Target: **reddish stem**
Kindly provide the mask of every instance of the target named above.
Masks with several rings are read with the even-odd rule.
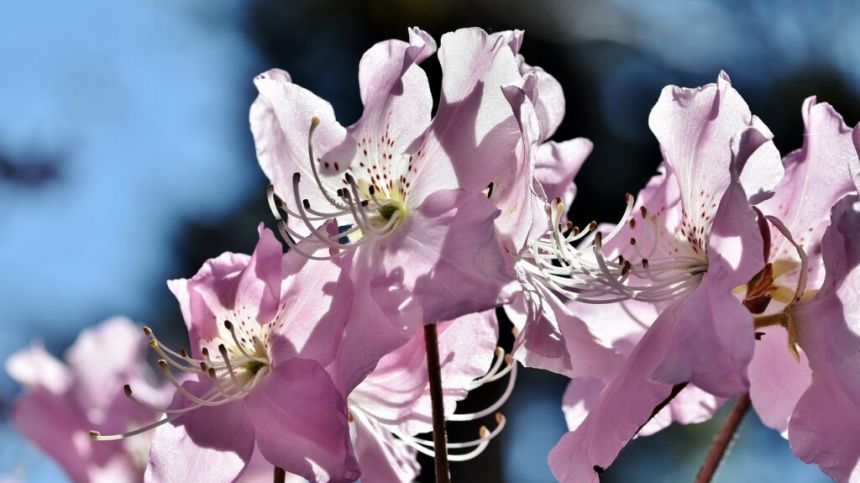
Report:
[[[439,359],[438,338],[436,324],[424,324],[425,349],[427,357],[427,365],[431,399],[434,449],[435,475],[435,483],[451,483],[447,451],[447,436],[446,432],[440,363]]]
[[[708,452],[699,472],[694,481],[696,483],[709,483],[713,478],[727,450],[751,404],[749,393],[745,393],[739,396],[723,426],[718,433]]]

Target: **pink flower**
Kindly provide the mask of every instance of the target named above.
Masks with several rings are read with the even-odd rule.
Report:
[[[804,285],[816,290],[821,287],[825,276],[824,264],[821,254],[822,234],[829,224],[831,208],[845,195],[856,190],[849,172],[850,162],[858,158],[851,137],[851,132],[840,116],[828,103],[818,103],[814,97],[805,100],[802,111],[805,128],[804,147],[784,157],[786,175],[776,190],[775,196],[760,205],[763,213],[779,218],[792,235],[792,240],[776,230],[772,230],[769,252],[773,282],[767,287],[762,286],[759,291],[766,290],[771,300],[769,313],[778,313],[795,298],[795,289],[802,275]],[[790,416],[797,401],[809,384],[811,376],[804,353],[795,351],[795,358],[789,350],[789,333],[780,326],[762,326],[757,323],[759,333],[754,357],[750,365],[751,388],[750,393],[753,405],[765,424],[783,433],[787,430]],[[794,243],[799,244],[806,255],[805,265],[800,258]]]
[[[582,350],[591,352],[594,345],[583,322],[565,311],[563,303],[539,274],[538,259],[545,255],[541,246],[553,243],[549,233],[551,204],[570,203],[575,193],[574,177],[591,150],[591,144],[587,139],[577,138],[561,143],[547,142],[564,115],[564,97],[561,87],[555,79],[540,68],[528,66],[519,55],[523,86],[505,86],[503,90],[519,124],[522,138],[517,148],[517,163],[509,178],[496,174],[488,196],[501,211],[496,225],[517,276],[517,281],[506,288],[510,300],[505,309],[519,331],[513,353],[523,364],[572,375],[579,370],[572,367],[569,350],[583,354]],[[514,52],[518,52],[522,35],[513,35],[509,43]],[[568,335],[561,334],[563,322]],[[565,347],[566,340],[572,343],[572,347]]]
[[[761,233],[749,200],[763,201],[783,173],[768,130],[752,113],[722,73],[716,83],[696,89],[665,88],[648,121],[659,141],[665,158],[663,170],[641,193],[635,207],[628,204],[629,216],[607,236],[595,235],[593,255],[561,242],[557,248],[570,269],[570,276],[551,278],[561,293],[585,302],[635,300],[655,304],[659,314],[611,378],[592,386],[588,413],[575,430],[565,435],[549,457],[554,474],[562,481],[597,481],[597,473],[610,464],[624,445],[646,424],[654,410],[687,383],[716,396],[729,396],[743,392],[749,387],[745,369],[753,354],[753,318],[732,290],[748,281],[765,266]],[[555,235],[562,242],[582,236],[576,233]],[[589,321],[591,328],[605,322],[599,319]]]
[[[169,399],[169,393],[153,383],[153,377],[143,359],[143,335],[135,324],[126,318],[116,317],[105,321],[93,328],[84,330],[66,353],[65,362],[58,360],[37,345],[12,355],[6,362],[6,371],[25,388],[24,394],[16,401],[12,411],[12,424],[28,439],[32,441],[60,465],[73,482],[89,482],[142,481],[149,444],[148,438],[118,442],[101,443],[90,440],[89,431],[94,428],[107,432],[125,431],[128,427],[148,424],[156,418],[153,414],[128,400],[122,392],[123,383],[131,381],[140,389],[140,397],[150,404],[165,404]]]
[[[292,82],[287,72],[272,70],[254,79],[260,94],[251,109],[251,123],[260,164],[273,185],[272,210],[287,216],[280,226],[286,240],[294,247],[297,240],[314,238],[330,251],[305,254],[321,258],[349,251],[341,259],[358,287],[367,287],[367,297],[356,297],[363,304],[375,303],[399,327],[451,319],[495,306],[502,286],[514,278],[505,264],[493,223],[499,213],[483,192],[491,181],[486,173],[503,173],[515,164],[515,148],[521,137],[515,120],[500,87],[522,83],[517,60],[508,43],[512,33],[488,34],[478,29],[464,29],[443,35],[438,55],[443,73],[440,104],[431,121],[432,98],[425,73],[418,65],[437,49],[434,40],[415,27],[409,31],[409,42],[394,40],[379,43],[366,52],[359,66],[359,83],[365,113],[349,129],[337,124],[330,104]]]
[[[812,380],[794,407],[788,428],[789,440],[793,451],[804,461],[814,463],[838,482],[852,482],[860,480],[860,434],[855,430],[860,424],[860,296],[860,196],[853,194],[844,198],[834,206],[830,225],[825,232],[821,246],[826,274],[822,287],[814,297],[792,304],[787,312],[797,331],[797,341],[805,353],[812,373]]]
[[[408,343],[382,358],[378,366],[349,396],[349,409],[354,436],[355,449],[364,480],[381,483],[414,481],[420,470],[416,457],[419,452],[433,457],[433,441],[416,436],[431,430],[431,412],[423,334],[419,331]],[[516,371],[511,363],[501,370],[503,352],[496,348],[498,330],[494,311],[465,315],[458,320],[440,323],[438,327],[441,368],[446,417],[449,422],[476,420],[493,414],[504,403],[513,387]],[[467,395],[470,390],[501,378],[510,371],[508,389],[497,402],[482,411],[470,414],[454,414],[456,403]],[[498,414],[496,428],[490,431],[483,427],[477,439],[470,441],[449,443],[451,461],[464,461],[479,455],[504,426],[504,419]]]
[[[772,230],[767,275],[753,290],[764,295],[769,302],[763,315],[756,317],[757,339],[755,353],[750,365],[750,395],[755,409],[764,423],[788,437],[796,453],[806,461],[816,463],[836,479],[847,481],[856,464],[856,455],[846,454],[834,444],[835,432],[827,442],[821,439],[828,427],[809,429],[810,413],[809,401],[829,397],[820,395],[831,383],[823,382],[830,371],[837,379],[831,384],[839,385],[840,369],[829,367],[835,350],[850,354],[848,347],[857,340],[846,335],[845,316],[854,300],[837,289],[840,284],[850,287],[852,260],[851,229],[856,228],[856,215],[846,195],[857,191],[851,171],[859,159],[852,140],[852,131],[831,106],[811,97],[803,105],[805,133],[803,148],[788,155],[784,160],[786,176],[776,190],[776,195],[761,205],[762,212],[779,220],[778,230]],[[835,338],[841,339],[841,348],[831,347]],[[825,250],[828,236],[831,240],[830,253]],[[813,438],[819,444],[816,449],[809,445]],[[808,403],[802,406],[797,403],[803,396]],[[851,365],[851,357],[846,355],[844,363]],[[808,437],[810,430],[818,436]],[[852,404],[860,404],[860,399],[855,399]],[[841,240],[844,247],[832,240]]]
[[[309,260],[295,253],[284,254],[273,234],[260,226],[260,240],[251,256],[227,253],[206,262],[194,278],[169,281],[169,286],[178,299],[188,330],[192,350],[175,351],[163,345],[148,328],[151,347],[162,357],[158,366],[177,391],[164,420],[120,435],[96,435],[100,439],[121,439],[156,427],[146,475],[149,481],[188,481],[203,478],[209,481],[231,481],[243,474],[256,450],[271,464],[314,481],[352,481],[360,475],[350,442],[345,394],[351,390],[352,381],[362,378],[367,364],[353,366],[341,354],[366,353],[361,357],[381,357],[387,349],[376,351],[374,341],[345,339],[361,322],[350,318],[352,281],[334,263]],[[126,386],[127,397],[138,401],[132,386]],[[140,405],[160,411],[142,400]]]

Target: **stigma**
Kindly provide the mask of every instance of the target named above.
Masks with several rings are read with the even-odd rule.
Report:
[[[156,422],[121,434],[103,435],[96,431],[90,431],[91,438],[101,441],[121,440],[156,428],[198,408],[219,406],[241,400],[251,392],[263,378],[271,372],[269,335],[272,329],[272,323],[262,324],[241,322],[238,326],[226,319],[218,327],[218,334],[199,348],[199,356],[193,356],[183,349],[176,351],[163,344],[149,327],[144,327],[144,333],[149,339],[149,347],[160,357],[156,363],[162,374],[189,403],[181,408],[158,408],[136,397],[131,386],[127,384],[123,387],[126,397],[152,412],[165,415]],[[211,382],[209,389],[201,395],[191,393],[182,383],[190,377]]]
[[[293,173],[290,204],[277,195],[273,186],[269,186],[267,195],[270,209],[274,216],[283,240],[293,249],[309,258],[324,259],[372,241],[384,238],[396,230],[409,217],[408,194],[417,170],[412,160],[422,157],[421,149],[415,155],[390,152],[395,144],[388,134],[388,127],[378,139],[362,138],[357,144],[357,157],[345,166],[315,156],[312,143],[314,133],[320,122],[319,118],[313,117],[310,125],[307,150],[312,183],[302,185],[302,175],[298,172]],[[329,256],[306,252],[299,244],[305,240],[310,240],[329,249]],[[302,194],[302,187],[312,189],[319,205],[313,204]],[[289,223],[290,218],[297,221]]]

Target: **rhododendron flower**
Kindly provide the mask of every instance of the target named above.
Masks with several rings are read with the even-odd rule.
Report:
[[[827,351],[828,339],[844,331],[838,309],[824,309],[826,300],[832,303],[844,295],[831,294],[837,287],[828,286],[827,276],[835,280],[843,276],[849,279],[851,243],[845,241],[847,254],[842,254],[842,249],[831,245],[830,262],[823,250],[822,232],[832,230],[831,238],[849,240],[851,220],[856,218],[849,201],[843,201],[831,216],[831,208],[848,193],[857,193],[850,170],[859,158],[852,142],[852,132],[831,105],[816,102],[814,97],[806,100],[802,110],[805,127],[804,147],[787,156],[784,161],[786,175],[776,190],[775,196],[760,205],[763,212],[780,220],[777,230],[772,231],[767,270],[751,291],[766,297],[767,305],[756,319],[757,339],[755,353],[750,365],[750,394],[753,406],[765,424],[788,436],[796,452],[807,461],[817,463],[834,478],[846,480],[857,459],[848,455],[824,457],[835,453],[830,444],[820,444],[820,454],[812,454],[806,437],[789,431],[798,410],[797,402],[804,393],[819,391],[811,389],[812,371],[826,371],[827,355],[807,353],[807,349]],[[831,317],[826,321],[809,321],[810,307],[816,307],[818,318]],[[806,300],[820,290],[828,292],[815,298],[815,303]],[[845,306],[854,302],[850,299],[834,304]],[[842,336],[846,348],[852,339]],[[804,316],[807,320],[802,330],[799,324]],[[841,219],[842,226],[833,226]],[[832,274],[828,262],[834,267]]]
[[[321,257],[350,252],[339,260],[349,267],[356,286],[367,287],[369,297],[357,297],[357,303],[375,303],[401,327],[446,320],[496,306],[501,287],[514,278],[503,259],[494,224],[499,212],[484,192],[492,181],[486,175],[512,169],[520,131],[500,87],[522,84],[520,67],[509,44],[511,33],[488,34],[479,29],[464,29],[443,35],[438,54],[443,72],[441,98],[435,117],[431,120],[432,100],[425,72],[418,65],[437,49],[431,36],[414,27],[407,42],[392,40],[379,43],[366,52],[359,65],[359,85],[365,113],[348,129],[338,125],[330,104],[292,82],[287,72],[272,70],[254,79],[260,94],[251,109],[251,123],[261,167],[273,184],[271,203],[276,214],[287,216],[280,226],[287,242],[294,246],[302,239],[314,239],[330,251],[307,252],[306,256]]]
[[[805,353],[813,378],[794,408],[788,428],[789,440],[793,451],[804,461],[816,464],[838,482],[852,482],[860,480],[860,434],[856,430],[860,424],[860,293],[860,197],[853,193],[840,201],[833,209],[831,224],[824,235],[821,247],[826,275],[821,289],[812,298],[791,304],[786,312],[797,333],[797,342]]]
[[[189,333],[191,351],[168,349],[147,329],[151,347],[162,357],[158,366],[177,391],[165,418],[154,424],[119,435],[95,435],[100,439],[117,439],[155,428],[147,476],[150,481],[189,481],[203,477],[208,481],[231,481],[242,474],[256,449],[269,463],[314,481],[349,481],[360,476],[349,439],[345,393],[338,385],[344,369],[339,363],[339,351],[350,352],[340,344],[344,333],[350,331],[351,280],[331,262],[310,261],[296,253],[284,254],[273,234],[260,226],[260,240],[252,256],[228,253],[208,261],[192,279],[170,281],[169,286],[179,300]],[[137,394],[130,385],[125,387],[128,397],[137,401]],[[373,354],[372,344],[361,349]]]
[[[731,396],[747,390],[746,367],[753,354],[753,318],[732,289],[747,282],[764,267],[762,235],[750,202],[765,199],[782,174],[782,168],[766,127],[752,113],[722,73],[716,83],[696,89],[665,88],[648,121],[659,141],[664,155],[663,172],[649,183],[623,221],[606,239],[598,232],[594,238],[592,257],[565,243],[558,244],[559,255],[571,271],[568,278],[556,277],[558,291],[571,297],[605,301],[639,300],[656,304],[659,314],[618,370],[595,397],[586,416],[576,430],[565,435],[550,456],[550,465],[559,480],[597,481],[596,473],[613,461],[622,447],[647,423],[653,410],[688,383],[716,396]],[[558,232],[555,237],[563,242],[566,235]],[[610,323],[597,319],[589,324]]]
[[[564,96],[561,87],[553,77],[539,68],[527,65],[518,55],[523,82],[522,87],[505,86],[503,90],[518,122],[522,136],[517,148],[516,169],[508,173],[487,174],[493,181],[487,195],[501,211],[496,225],[517,276],[517,281],[506,288],[509,300],[506,310],[519,331],[513,353],[515,357],[526,365],[566,373],[573,372],[557,318],[568,316],[556,314],[562,304],[535,269],[541,238],[546,238],[551,222],[549,200],[564,200],[570,204],[575,193],[574,177],[591,150],[591,142],[579,137],[559,144],[548,140],[564,116]],[[518,52],[522,39],[520,34],[510,36],[509,44],[514,53]],[[569,340],[573,341],[579,336],[569,333]],[[588,332],[580,320],[580,328]]]
[[[93,328],[83,331],[66,353],[65,362],[58,360],[37,345],[13,354],[6,362],[6,371],[25,388],[24,394],[15,402],[11,416],[14,427],[58,463],[73,482],[89,482],[141,481],[149,448],[149,438],[103,443],[92,441],[88,432],[94,428],[107,432],[122,432],[131,427],[148,424],[158,417],[128,400],[123,393],[122,384],[129,381],[139,388],[139,396],[150,404],[163,405],[169,401],[169,393],[157,385],[142,356],[145,346],[140,328],[126,318],[116,317],[105,321]]]
[[[364,480],[383,483],[413,481],[419,472],[417,452],[433,456],[433,441],[416,436],[431,430],[431,408],[423,334],[419,331],[408,343],[382,358],[376,368],[349,396],[349,411],[354,432],[355,450]],[[513,388],[516,369],[509,359],[505,361],[502,350],[495,347],[498,334],[497,322],[493,311],[463,316],[457,320],[438,324],[439,345],[446,417],[448,421],[472,421],[494,414],[505,401]],[[471,390],[504,377],[508,372],[510,376],[506,390],[498,401],[481,411],[469,414],[453,414],[456,404]],[[504,419],[497,413],[497,425],[492,431],[482,427],[477,438],[471,441],[449,443],[451,461],[464,461],[479,455],[504,426]]]

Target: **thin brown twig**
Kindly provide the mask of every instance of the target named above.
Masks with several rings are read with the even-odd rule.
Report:
[[[702,465],[694,481],[696,483],[709,483],[713,478],[721,462],[745,415],[748,411],[751,405],[749,393],[745,393],[739,396],[725,422],[723,426],[718,433],[710,448]]]
[[[447,451],[447,438],[445,422],[441,373],[438,344],[438,336],[436,324],[424,324],[425,351],[426,349],[428,375],[431,399],[434,449],[435,475],[435,483],[451,483]]]
[[[274,483],[285,483],[286,475],[286,471],[282,468],[275,466],[274,468],[274,472],[273,479]]]

